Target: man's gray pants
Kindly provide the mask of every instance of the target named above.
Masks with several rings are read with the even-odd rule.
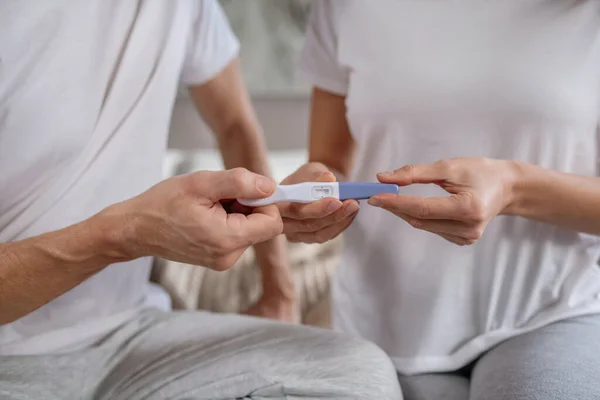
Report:
[[[328,331],[299,326],[285,325],[262,320],[231,315],[220,315],[200,312],[164,313],[156,311],[147,313],[138,319],[123,326],[92,348],[67,354],[0,357],[0,399],[109,399],[113,400],[160,399],[194,400],[199,399],[355,399],[384,400],[401,398],[396,372],[388,357],[375,345]]]
[[[402,399],[395,371],[388,358],[376,346],[328,331],[280,324],[237,316],[202,313],[166,313],[152,312],[124,326],[93,348],[64,355],[0,357],[0,399],[175,399],[179,400],[214,399]],[[400,378],[405,400],[600,400],[600,315],[569,319],[505,341],[482,356],[468,370],[450,374],[427,374]]]

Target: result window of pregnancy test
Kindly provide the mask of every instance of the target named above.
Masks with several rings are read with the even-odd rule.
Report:
[[[332,191],[331,188],[327,187],[314,187],[312,191],[313,198],[321,199],[325,197],[328,197],[332,195]]]

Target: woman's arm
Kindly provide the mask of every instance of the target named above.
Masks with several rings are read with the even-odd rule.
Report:
[[[219,145],[226,169],[241,167],[265,176],[271,176],[267,154],[267,150],[261,128],[258,122],[242,77],[238,59],[236,59],[215,77],[201,85],[190,87],[190,94],[197,108],[215,135]],[[295,315],[296,295],[293,279],[288,263],[285,246],[285,237],[280,236],[254,246],[257,261],[261,269],[263,282],[263,301],[251,312],[264,316],[290,321],[298,320]]]
[[[394,171],[378,174],[379,181],[405,186],[413,184],[436,184],[448,192],[450,196],[428,198],[402,195],[378,195],[371,198],[369,204],[386,209],[403,219],[415,228],[435,233],[447,240],[460,245],[473,244],[481,237],[488,223],[498,215],[513,215],[553,224],[585,233],[600,235],[600,179],[552,171],[538,166],[513,161],[482,158],[458,158],[449,160],[442,160],[432,164],[408,165]]]
[[[314,181],[329,181],[344,180],[349,176],[354,158],[355,148],[355,143],[349,131],[346,119],[345,101],[343,97],[318,89],[314,89],[312,98],[311,111],[309,155],[309,162],[300,167],[297,171],[284,180],[283,184],[291,184]],[[331,198],[327,198],[310,204],[283,203],[278,206],[284,222],[284,231],[288,239],[293,242],[316,243],[323,243],[336,237],[350,225],[359,211],[359,205],[357,201],[347,200],[343,202]]]
[[[513,162],[516,173],[513,188],[512,200],[504,211],[504,214],[515,215],[561,226],[578,231],[596,235],[600,235],[600,178],[570,174],[549,170],[535,165]]]
[[[346,117],[346,109],[344,97],[315,88],[312,95],[311,108],[309,150],[309,161],[323,164],[336,175],[338,180],[346,180],[351,171],[353,165],[356,146],[349,129]]]

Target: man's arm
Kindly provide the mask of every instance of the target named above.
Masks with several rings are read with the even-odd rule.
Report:
[[[262,175],[270,176],[266,145],[240,71],[239,62],[236,58],[224,68],[218,75],[202,85],[192,86],[188,89],[197,108],[215,135],[218,142],[223,159],[226,168],[242,167]],[[262,272],[264,312],[257,311],[263,315],[290,320],[291,307],[295,307],[296,296],[293,279],[288,263],[285,248],[285,238],[280,236],[254,246],[257,260]],[[275,311],[279,304],[290,312]]]
[[[125,261],[127,257],[118,244],[116,227],[124,225],[117,221],[117,217],[101,214],[83,222],[60,230],[12,243],[0,243],[0,325],[11,322],[27,314],[69,290],[110,264],[121,261]]]
[[[212,172],[201,171],[168,179],[158,184],[136,197],[108,207],[96,215],[75,225],[20,241],[0,244],[0,325],[15,321],[69,290],[110,264],[148,256],[156,256],[179,262],[192,263],[220,270],[228,269],[249,246],[280,235],[282,231],[282,222],[277,210],[266,208],[255,209],[251,215],[228,214],[220,204],[220,200],[240,197],[249,198],[262,198],[274,193],[275,184],[272,180],[240,169]]]

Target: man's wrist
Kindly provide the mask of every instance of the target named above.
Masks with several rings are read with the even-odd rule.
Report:
[[[19,242],[19,246],[28,251],[31,256],[37,259],[44,259],[53,264],[59,265],[63,268],[69,268],[84,273],[93,273],[110,264],[131,260],[130,256],[124,251],[117,233],[116,216],[100,213],[84,221],[53,232],[49,232],[42,235]]]
[[[91,218],[87,222],[89,229],[93,229],[97,235],[94,239],[97,243],[98,255],[104,258],[117,262],[129,261],[136,258],[144,256],[137,234],[139,227],[138,219],[132,216],[124,210],[124,205],[122,203],[107,208]]]

